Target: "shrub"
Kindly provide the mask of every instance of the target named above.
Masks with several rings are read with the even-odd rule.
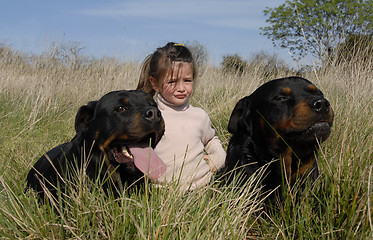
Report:
[[[248,65],[247,61],[243,60],[238,54],[233,54],[235,55],[227,55],[223,56],[223,60],[221,64],[222,66],[223,71],[227,73],[234,73],[240,75],[242,75],[245,71],[247,69]]]
[[[265,77],[269,77],[276,76],[283,72],[287,73],[289,72],[288,67],[284,60],[280,59],[277,54],[270,54],[266,52],[262,51],[259,52],[255,53],[254,53],[250,59],[249,62],[249,67],[252,68],[259,68],[260,72],[262,72],[263,76]]]
[[[203,72],[207,66],[208,54],[206,47],[206,46],[195,40],[191,42],[189,41],[188,40],[185,44],[190,51],[191,51],[196,64],[200,72]]]
[[[335,58],[336,62],[339,63],[345,62],[358,61],[359,64],[363,64],[369,62],[373,59],[373,35],[349,35],[346,39],[339,47],[336,51]]]

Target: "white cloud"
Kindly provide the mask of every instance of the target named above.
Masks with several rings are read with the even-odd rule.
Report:
[[[263,21],[258,19],[252,18],[247,18],[241,17],[243,18],[232,18],[222,19],[210,21],[206,21],[206,24],[213,26],[227,27],[230,28],[236,28],[248,30],[258,30],[258,27],[260,27],[263,25]]]
[[[136,0],[88,9],[79,12],[79,14],[94,16],[118,18],[136,18],[152,20],[187,21],[191,21],[203,24],[224,27],[248,29],[256,29],[263,24],[264,20],[263,11],[266,6],[278,5],[278,1],[270,0],[259,1],[237,0],[208,0],[204,1],[198,0],[175,0],[162,0],[158,1],[146,0]]]

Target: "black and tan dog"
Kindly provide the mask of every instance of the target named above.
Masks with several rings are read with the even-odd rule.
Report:
[[[151,96],[142,91],[123,91],[110,92],[97,101],[93,101],[80,108],[76,116],[75,123],[76,135],[71,141],[58,146],[48,152],[38,160],[27,176],[27,189],[32,188],[43,198],[47,189],[56,197],[58,185],[64,191],[69,170],[71,174],[78,171],[85,170],[88,177],[94,182],[99,179],[103,182],[109,179],[108,184],[103,185],[106,191],[111,182],[117,187],[122,187],[123,183],[132,184],[145,175],[152,179],[158,178],[166,169],[165,164],[154,154],[149,146],[153,147],[158,143],[164,132],[164,122],[161,114]]]
[[[310,174],[314,180],[318,175],[318,169],[316,160],[319,143],[327,139],[330,134],[333,121],[333,111],[328,101],[324,98],[323,94],[316,86],[306,79],[298,77],[289,77],[270,81],[260,87],[249,96],[245,97],[238,102],[233,111],[230,118],[228,129],[232,134],[227,151],[225,172],[232,171],[234,176],[240,169],[244,168],[244,176],[247,178],[264,165],[269,164],[263,182],[264,189],[270,191],[281,185],[284,172],[290,183],[294,183],[298,177],[302,177]],[[269,200],[273,201],[274,193]]]

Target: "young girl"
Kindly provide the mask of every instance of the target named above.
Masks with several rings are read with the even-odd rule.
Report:
[[[183,45],[170,42],[163,47],[159,48],[152,54],[146,58],[143,64],[137,89],[141,89],[149,93],[153,96],[156,92],[157,103],[165,122],[165,133],[155,149],[155,153],[167,164],[167,171],[159,178],[155,184],[163,184],[175,181],[179,182],[182,191],[192,190],[198,187],[203,186],[209,183],[214,172],[222,168],[224,164],[226,154],[212,127],[208,114],[203,110],[199,108],[191,106],[189,102],[195,82],[196,72],[196,67],[191,52]]]

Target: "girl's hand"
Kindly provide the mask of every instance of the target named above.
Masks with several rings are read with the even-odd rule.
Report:
[[[210,158],[206,153],[203,157],[203,158],[207,163],[209,166],[212,172],[215,172],[213,173],[217,172],[217,168],[216,167],[213,163]]]

